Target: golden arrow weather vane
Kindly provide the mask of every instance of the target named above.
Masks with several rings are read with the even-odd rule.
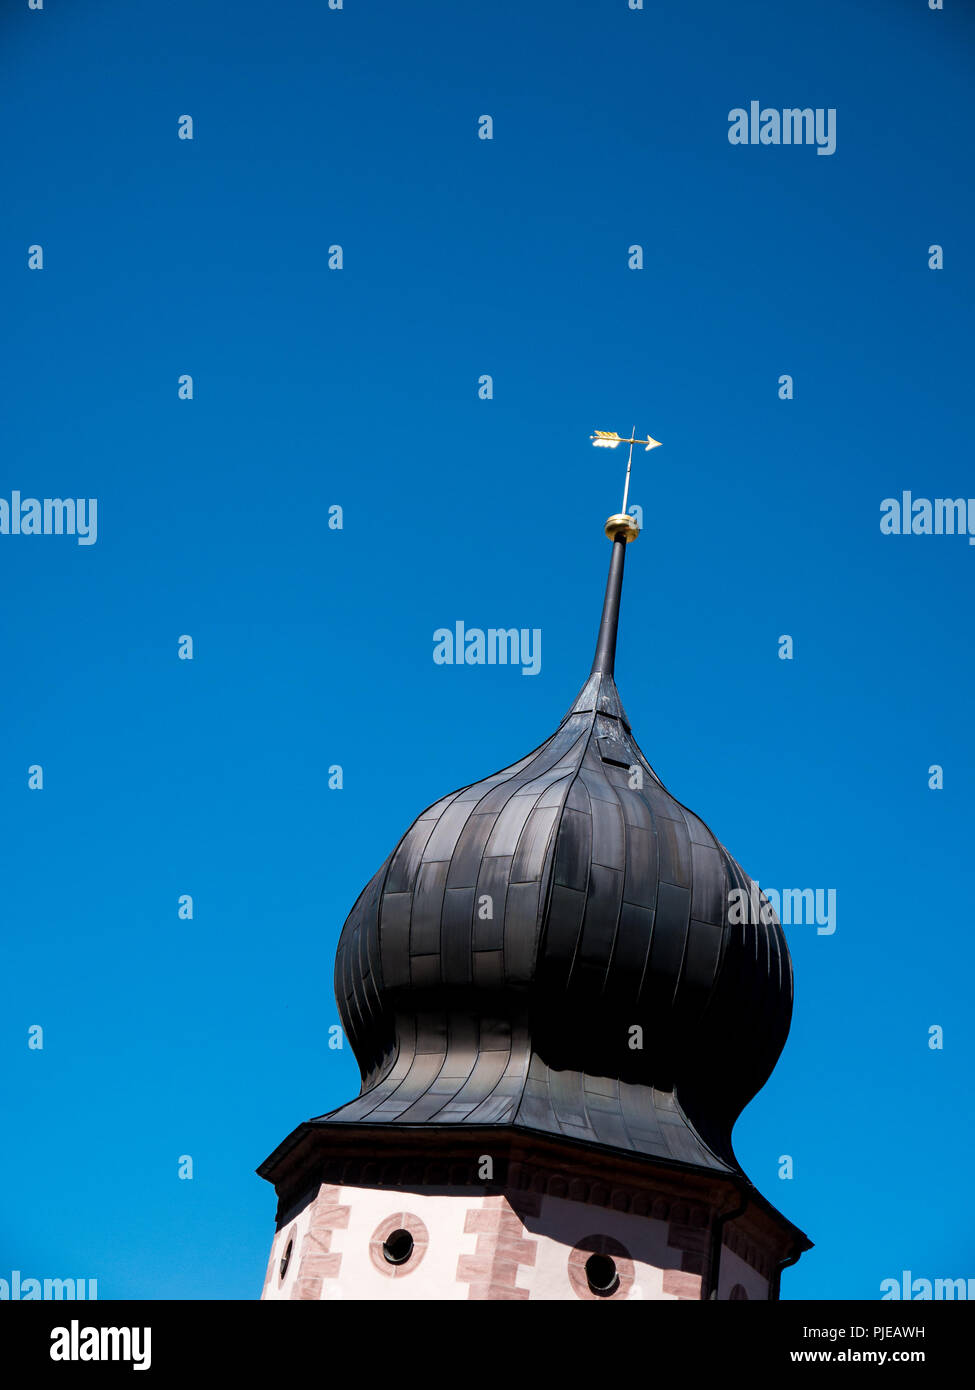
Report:
[[[635,425],[629,438],[622,437],[618,433],[597,430],[590,436],[594,447],[615,448],[622,444],[629,444],[629,451],[621,511],[608,519],[606,526],[606,533],[612,540],[617,532],[624,531],[627,541],[635,540],[638,530],[634,521],[627,513],[628,492],[630,482],[633,448],[634,444],[643,444],[646,452],[655,447],[660,447],[661,442],[651,438],[639,439],[635,436]]]

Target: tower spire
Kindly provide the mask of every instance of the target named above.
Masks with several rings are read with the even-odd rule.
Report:
[[[590,674],[614,675],[614,667],[626,544],[638,538],[639,530],[633,517],[627,511],[633,448],[634,444],[643,444],[647,452],[661,443],[648,436],[645,440],[636,438],[634,426],[628,439],[615,432],[595,431],[591,437],[594,447],[615,448],[622,444],[629,444],[629,449],[621,511],[609,517],[605,525],[606,534],[613,544],[596,649]]]

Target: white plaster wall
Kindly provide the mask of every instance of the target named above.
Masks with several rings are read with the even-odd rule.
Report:
[[[718,1292],[720,1300],[727,1300],[734,1285],[742,1284],[750,1300],[764,1301],[768,1299],[769,1282],[751,1266],[726,1246],[722,1246],[720,1259],[719,1284]]]
[[[290,1299],[300,1263],[302,1242],[311,1222],[312,1202],[309,1202],[295,1219],[289,1220],[283,1228],[275,1234],[272,1244],[272,1252],[274,1260],[273,1273],[263,1297],[264,1301],[285,1300]],[[284,1281],[279,1280],[279,1266],[292,1230],[294,1230],[294,1247]]]
[[[349,1225],[333,1233],[330,1250],[342,1255],[339,1277],[323,1281],[322,1299],[414,1300],[467,1300],[469,1284],[457,1282],[457,1266],[460,1255],[474,1253],[477,1235],[463,1232],[467,1210],[480,1206],[480,1196],[477,1192],[452,1195],[342,1187],[336,1204],[350,1206]],[[376,1228],[387,1218],[401,1211],[412,1212],[425,1223],[430,1241],[422,1260],[413,1270],[391,1276],[378,1272],[370,1257],[370,1241]]]
[[[480,1192],[432,1193],[341,1187],[333,1204],[349,1208],[349,1226],[332,1231],[330,1252],[343,1256],[338,1277],[323,1279],[322,1300],[468,1300],[470,1283],[456,1279],[459,1257],[477,1254],[477,1234],[464,1231],[468,1210],[483,1208]],[[677,1301],[677,1295],[663,1292],[663,1274],[666,1269],[680,1270],[681,1252],[667,1244],[668,1222],[546,1196],[539,1217],[528,1216],[523,1238],[535,1242],[535,1264],[519,1266],[517,1283],[534,1300],[577,1301],[567,1272],[570,1251],[586,1236],[603,1235],[617,1239],[629,1252],[634,1264],[634,1282],[628,1296],[630,1300]],[[376,1270],[370,1255],[370,1241],[378,1225],[400,1211],[412,1212],[425,1223],[430,1240],[422,1260],[411,1272],[389,1276]],[[273,1245],[274,1272],[264,1297],[268,1300],[290,1299],[300,1267],[303,1239],[311,1224],[312,1202],[275,1234]],[[726,1301],[734,1284],[741,1283],[752,1300],[768,1299],[768,1282],[727,1246],[722,1247],[719,1298]],[[296,1244],[284,1282],[279,1280],[277,1269],[292,1230]]]
[[[547,1196],[542,1199],[541,1217],[528,1219],[527,1234],[538,1239],[535,1267],[522,1268],[518,1282],[529,1289],[531,1299],[578,1300],[568,1277],[568,1261],[571,1251],[580,1240],[590,1235],[606,1235],[618,1240],[630,1253],[634,1266],[634,1281],[628,1296],[630,1300],[676,1301],[677,1295],[663,1293],[663,1268],[680,1269],[681,1252],[667,1245],[668,1222]]]

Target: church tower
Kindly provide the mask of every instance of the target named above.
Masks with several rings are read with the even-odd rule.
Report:
[[[612,553],[592,670],[552,737],[508,767],[446,796],[420,814],[361,893],[340,933],[334,983],[342,1022],[363,1074],[360,1096],[331,1113],[300,1124],[257,1169],[277,1189],[277,1223],[262,1295],[263,1299],[777,1299],[781,1274],[811,1243],[753,1187],[735,1157],[730,1134],[739,1114],[770,1076],[789,1033],[793,993],[790,951],[771,907],[708,826],[667,792],[636,742],[615,684],[614,669],[625,555],[639,531],[624,507],[605,523]],[[610,446],[657,443],[601,432],[593,441]],[[734,913],[731,903],[758,900],[760,912]]]

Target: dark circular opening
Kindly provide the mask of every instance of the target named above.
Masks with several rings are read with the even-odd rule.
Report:
[[[610,1256],[602,1254],[592,1254],[586,1262],[585,1270],[590,1289],[595,1293],[603,1295],[609,1295],[617,1289],[620,1281],[615,1262]]]
[[[283,1280],[289,1265],[293,1249],[293,1239],[288,1242],[285,1252],[280,1262],[280,1268],[279,1277]]]
[[[398,1229],[390,1234],[383,1244],[383,1255],[388,1262],[395,1265],[400,1265],[406,1262],[413,1253],[414,1245],[413,1236],[406,1229]]]

